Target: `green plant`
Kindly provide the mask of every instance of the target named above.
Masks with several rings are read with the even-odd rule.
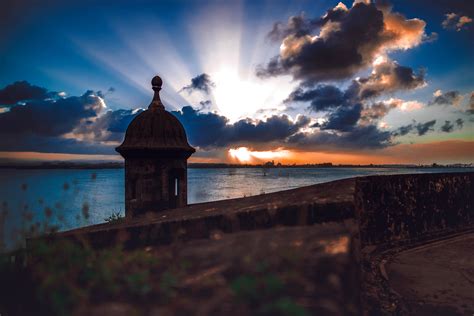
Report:
[[[105,222],[110,223],[117,223],[121,222],[125,220],[125,217],[119,212],[113,212],[110,216],[104,219]]]

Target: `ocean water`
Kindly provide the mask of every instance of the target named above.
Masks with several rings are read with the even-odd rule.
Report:
[[[26,170],[0,169],[0,244],[7,248],[22,243],[23,231],[31,229],[34,225],[38,231],[55,225],[60,231],[93,224],[102,223],[113,214],[124,214],[124,169],[77,170],[69,169],[40,170],[36,169]],[[188,203],[196,203],[263,194],[351,177],[370,175],[414,173],[457,172],[474,170],[474,169],[439,168],[274,168],[265,170],[258,168],[218,168],[214,169],[188,169]]]

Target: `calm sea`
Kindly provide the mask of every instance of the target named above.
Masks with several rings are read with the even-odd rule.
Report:
[[[62,230],[104,222],[106,218],[117,213],[124,214],[124,174],[123,169],[73,170],[28,170],[0,169],[0,241],[9,247],[19,241],[20,231],[30,229],[33,224],[43,229],[45,224],[57,226]],[[438,168],[419,169],[407,168],[278,168],[264,170],[255,168],[235,168],[231,169],[188,169],[188,203],[195,203],[262,194],[341,179],[358,176],[387,174],[453,172],[470,171],[474,169]]]

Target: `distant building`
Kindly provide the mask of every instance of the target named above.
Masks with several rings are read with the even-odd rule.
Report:
[[[159,93],[162,85],[162,79],[157,76],[152,79],[152,87],[154,91],[154,97],[147,110],[139,114],[128,126],[123,143],[115,149],[125,158],[125,209],[126,217],[131,217],[150,212],[158,212],[169,209],[187,206],[187,160],[196,150],[189,145],[184,128],[177,118],[170,113],[166,111],[160,99]]]

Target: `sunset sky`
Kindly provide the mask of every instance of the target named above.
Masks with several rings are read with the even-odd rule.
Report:
[[[456,0],[422,1],[285,1],[281,0],[253,1],[10,1],[0,3],[0,160],[122,160],[113,148],[120,144],[128,123],[150,103],[152,96],[150,81],[154,75],[160,75],[164,82],[161,96],[167,110],[172,112],[184,125],[190,142],[197,150],[190,162],[230,162],[257,163],[273,160],[284,163],[319,163],[324,162],[361,164],[380,163],[474,163],[474,5],[469,1]]]

